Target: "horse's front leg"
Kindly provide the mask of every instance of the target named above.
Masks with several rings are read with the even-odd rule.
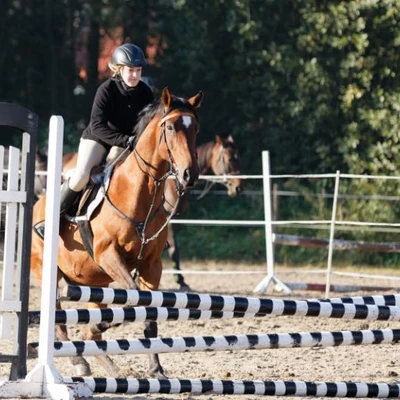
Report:
[[[98,341],[102,339],[102,333],[109,329],[113,324],[106,322],[99,322],[101,323],[87,325],[85,326],[84,335],[84,340],[91,340]],[[99,363],[104,369],[107,373],[113,375],[117,377],[123,377],[124,375],[119,368],[108,355],[103,356],[95,356]],[[106,305],[92,303],[88,303],[87,307],[92,309],[99,308],[106,308]]]
[[[78,376],[91,376],[91,371],[89,363],[85,359],[84,357],[80,356],[76,356],[70,358],[76,374]],[[66,325],[55,325],[55,332],[56,338],[60,341],[70,341],[68,334]],[[62,309],[58,300],[56,303],[56,310],[60,310]]]
[[[162,272],[162,266],[161,259],[154,262],[149,263],[145,262],[142,263],[143,268],[139,268],[139,285],[141,290],[158,290]],[[150,377],[161,379],[166,378],[163,367],[161,365],[158,354],[150,354],[150,360],[149,373]],[[147,321],[145,324],[144,334],[146,338],[153,338],[157,337],[158,333],[158,326],[156,321]]]
[[[98,264],[102,266],[102,268],[110,277],[114,281],[112,285],[116,288],[125,289],[137,289],[137,286],[128,269],[124,260],[114,248],[112,248],[102,253],[96,260]],[[84,340],[102,340],[102,333],[109,329],[111,327],[117,325],[106,322],[100,322],[102,323],[88,325],[85,327],[84,336]],[[109,356],[96,356],[96,358],[107,372],[118,377],[123,375],[117,366]],[[101,308],[107,306],[90,303],[90,308]]]
[[[167,231],[168,253],[169,256],[173,262],[173,269],[180,272],[180,253],[178,244],[173,227],[173,226],[170,222],[167,227]],[[186,283],[182,274],[177,273],[173,275],[175,281],[179,286],[180,290],[185,291],[191,291],[190,286]]]

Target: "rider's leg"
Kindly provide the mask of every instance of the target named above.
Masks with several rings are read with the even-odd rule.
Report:
[[[74,191],[80,193],[89,181],[92,168],[98,165],[100,165],[107,151],[106,148],[99,143],[95,141],[87,139],[81,139],[78,151],[77,164],[75,169],[69,180],[69,188]]]
[[[90,173],[93,167],[100,164],[106,153],[106,149],[100,144],[92,140],[85,139],[81,139],[78,152],[77,165],[75,169],[72,173],[69,179],[64,182],[61,188],[60,211],[60,217],[64,216],[77,198],[80,193],[88,182],[90,178]],[[35,231],[43,240],[44,236],[44,220],[41,223],[34,226]]]
[[[64,216],[72,206],[80,193],[89,181],[92,168],[100,164],[107,150],[100,144],[92,140],[85,139],[81,139],[79,147],[76,167],[69,179],[64,182],[61,189],[60,212],[60,217]]]

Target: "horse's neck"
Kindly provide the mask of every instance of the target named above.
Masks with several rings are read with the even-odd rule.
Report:
[[[136,215],[140,210],[149,211],[147,206],[154,202],[155,207],[161,204],[165,181],[161,180],[168,170],[168,162],[160,158],[156,150],[158,145],[153,139],[154,135],[147,135],[143,133],[136,146],[135,150],[131,152],[121,164],[117,166],[113,174],[110,184],[110,189],[121,202],[126,212],[128,208]]]
[[[154,121],[149,123],[144,132],[140,136],[134,150],[129,157],[132,165],[128,167],[128,172],[130,167],[137,167],[142,174],[141,178],[144,180],[148,180],[150,178],[158,180],[164,176],[168,170],[168,162],[160,156],[157,149],[164,144],[158,141],[157,135],[154,134],[154,130],[158,129],[157,123]]]
[[[198,146],[197,150],[198,154],[198,161],[199,169],[201,174],[204,174],[211,171],[212,149],[213,151],[214,141],[211,141]]]

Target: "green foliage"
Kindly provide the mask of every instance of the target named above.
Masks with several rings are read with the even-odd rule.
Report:
[[[190,97],[202,89],[206,94],[200,113],[201,127],[199,143],[212,139],[214,135],[232,133],[241,151],[243,172],[259,174],[261,170],[261,149],[270,150],[272,173],[322,173],[340,171],[344,173],[399,175],[400,77],[400,5],[398,0],[355,0],[343,1],[291,0],[227,0],[205,1],[169,0],[141,1],[137,0],[57,1],[40,4],[7,0],[0,14],[0,34],[2,45],[0,52],[0,100],[21,104],[38,114],[41,122],[41,142],[46,143],[46,126],[52,114],[63,115],[66,125],[66,151],[76,149],[80,134],[89,118],[91,103],[98,83],[97,58],[104,32],[113,36],[121,27],[123,37],[144,47],[148,44],[156,53],[154,61],[145,71],[155,82],[157,95],[167,84],[173,93]],[[286,199],[280,208],[281,216],[303,218],[312,215],[322,219],[329,218],[329,199],[316,198],[313,193],[333,193],[332,180],[316,182],[281,182],[286,189],[303,191],[303,204]],[[189,246],[223,257],[223,251],[208,236],[223,237],[223,247],[235,236],[240,243],[255,245],[254,253],[245,257],[263,257],[263,232],[258,228],[218,228],[204,227]],[[366,219],[397,222],[399,214],[398,206],[374,201],[355,203],[343,200],[339,206],[346,218],[356,221]],[[353,185],[342,181],[342,193],[398,193],[366,182]],[[249,207],[236,199],[218,208],[217,218],[237,217]],[[87,52],[88,80],[84,82],[78,77],[82,61],[82,49]],[[299,259],[310,257],[308,249],[289,249]],[[277,252],[281,260],[288,259],[289,250],[282,245]],[[244,257],[237,245],[226,251],[234,257]],[[383,234],[375,238],[389,240],[391,236]],[[190,240],[189,227],[181,228]],[[83,89],[79,95],[75,90],[79,83]],[[315,257],[320,260],[326,256],[322,253]],[[346,232],[343,237],[357,236]],[[198,213],[207,208],[200,206]]]
[[[398,71],[400,63],[399,3],[395,0],[308,1],[236,0],[212,1],[159,0],[151,2],[118,0],[114,2],[73,0],[68,2],[45,3],[39,7],[8,0],[1,17],[0,32],[3,42],[0,70],[7,78],[0,81],[1,100],[21,103],[36,112],[46,124],[51,114],[62,114],[69,125],[87,123],[94,91],[99,82],[83,83],[85,92],[81,95],[74,94],[81,60],[77,57],[82,33],[101,28],[113,36],[117,27],[123,27],[123,37],[145,47],[147,42],[156,45],[156,61],[144,72],[154,78],[157,93],[167,84],[174,93],[190,96],[202,88],[206,96],[201,112],[201,141],[207,141],[217,134],[233,133],[242,147],[245,171],[257,173],[261,170],[259,149],[270,149],[274,172],[324,172],[337,170],[358,173],[398,173],[397,163],[399,134],[400,86]],[[86,47],[90,62],[100,47],[89,42]],[[94,65],[88,65],[90,78],[97,72]]]

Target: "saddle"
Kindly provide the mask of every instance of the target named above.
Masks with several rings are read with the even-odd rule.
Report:
[[[70,222],[76,224],[80,232],[83,244],[90,255],[93,259],[93,233],[90,224],[90,220],[93,213],[102,202],[104,199],[108,188],[114,165],[114,163],[104,169],[100,166],[92,171],[91,178],[89,182],[78,197],[75,203],[65,216]],[[38,222],[32,227],[34,232],[44,241],[44,233],[45,227],[44,220]]]
[[[91,178],[89,182],[77,199],[76,204],[68,213],[66,217],[69,221],[77,225],[81,235],[82,241],[92,259],[94,255],[93,250],[93,233],[90,224],[90,220],[93,213],[100,205],[104,200],[109,184],[113,169],[113,164],[104,170],[102,167],[92,171]]]

